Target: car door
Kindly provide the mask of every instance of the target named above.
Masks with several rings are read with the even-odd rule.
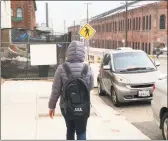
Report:
[[[108,79],[110,70],[103,69],[103,84],[105,89],[108,94],[109,92],[109,77]],[[103,67],[106,66],[111,66],[109,65],[110,59],[110,54],[106,54],[106,55],[103,61]]]
[[[111,91],[112,81],[112,63],[111,56],[110,56],[108,64],[110,66],[110,70],[107,70],[106,78],[107,84],[107,89],[109,94],[111,95]]]
[[[103,68],[105,63],[104,63],[106,59],[107,54],[105,54],[102,60],[102,62],[100,66],[100,78],[104,88],[105,79],[104,81],[105,77],[104,79],[105,75],[104,77],[104,72]]]
[[[167,106],[167,79],[159,79],[161,80],[157,80],[157,82],[155,84],[156,87],[154,92],[153,95],[152,107],[154,114],[159,122],[160,112],[161,108]]]

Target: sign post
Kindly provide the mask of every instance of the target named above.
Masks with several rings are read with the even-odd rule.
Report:
[[[88,24],[86,24],[80,29],[79,33],[87,42],[88,58],[88,62],[90,65],[89,56],[89,40],[96,32],[97,31],[93,28],[87,23]]]

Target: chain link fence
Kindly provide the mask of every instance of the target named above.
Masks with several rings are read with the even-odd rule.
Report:
[[[68,46],[71,41],[71,37],[70,33],[66,34],[58,33],[49,33],[40,31],[21,29],[1,29],[1,77],[7,79],[36,79],[53,78],[55,72],[58,65],[61,63],[65,61],[66,50]],[[57,64],[53,65],[40,65],[32,66],[31,63],[30,46],[33,45],[42,45],[40,44],[46,45],[46,47],[54,43],[56,48]],[[38,58],[38,53],[37,56]]]

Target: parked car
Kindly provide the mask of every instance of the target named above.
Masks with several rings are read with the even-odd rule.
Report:
[[[159,77],[160,73],[157,69],[157,68],[153,62],[144,51],[140,50],[116,50],[108,53],[104,56],[101,63],[100,68],[99,74],[97,80],[98,87],[98,91],[99,95],[103,95],[106,93],[111,96],[113,104],[118,107],[122,102],[145,101],[151,101],[153,96],[153,88],[154,84],[158,77]]]
[[[151,103],[152,107],[153,115],[154,120],[160,129],[162,130],[163,137],[166,141],[168,138],[168,129],[167,131],[168,127],[168,101],[167,97],[168,99],[167,92],[167,75],[163,76],[157,80],[155,84],[155,88],[153,94],[153,99]]]
[[[118,50],[134,50],[130,47],[120,47],[118,48],[116,49]]]

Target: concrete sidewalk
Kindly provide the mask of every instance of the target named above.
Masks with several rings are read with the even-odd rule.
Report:
[[[48,99],[50,95],[52,82],[34,81],[6,81],[2,84],[1,97],[1,110],[2,114],[1,121],[2,125],[1,126],[2,131],[1,134],[2,140],[6,139],[10,140],[11,139],[17,139],[15,140],[24,139],[61,139],[65,139],[66,131],[65,124],[63,118],[60,113],[59,106],[57,105],[55,118],[53,120],[48,117]],[[91,115],[88,122],[87,135],[87,139],[121,139],[131,140],[134,139],[146,139],[150,139],[142,133],[136,128],[132,125],[123,117],[117,114],[113,109],[108,106],[100,99],[95,90],[93,90],[91,94],[92,106],[91,111]]]

